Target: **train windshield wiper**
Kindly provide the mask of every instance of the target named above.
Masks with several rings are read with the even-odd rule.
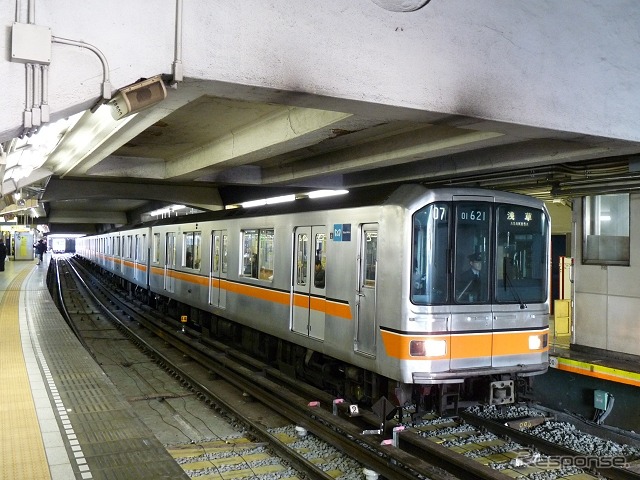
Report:
[[[523,303],[517,289],[513,284],[507,272],[507,259],[506,256],[503,260],[503,286],[505,292],[508,286],[509,291],[517,301],[520,305],[520,309],[524,309],[527,308],[527,305]]]

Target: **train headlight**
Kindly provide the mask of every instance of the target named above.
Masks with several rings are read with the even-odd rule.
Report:
[[[534,335],[529,336],[529,350],[539,350],[547,347],[548,341],[548,334],[544,333],[546,334]]]
[[[427,357],[443,357],[446,353],[446,340],[440,340],[428,339],[426,340],[414,340],[410,341],[410,356],[414,357],[418,356]]]

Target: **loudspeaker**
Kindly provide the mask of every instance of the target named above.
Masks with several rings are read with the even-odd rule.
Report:
[[[112,116],[116,120],[121,119],[131,114],[136,113],[165,99],[167,95],[166,88],[160,74],[154,77],[144,80],[120,89],[110,102]]]

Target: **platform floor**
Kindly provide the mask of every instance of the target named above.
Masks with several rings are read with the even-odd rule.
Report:
[[[132,409],[101,368],[75,337],[56,308],[46,287],[47,264],[39,266],[31,261],[7,261],[5,271],[0,272],[0,480],[149,479],[175,479],[188,477]],[[583,391],[602,387],[594,383],[579,386],[581,390],[556,390],[566,380],[555,378],[561,373],[581,376],[586,382],[603,381],[616,382],[628,389],[640,385],[640,363],[608,357],[601,352],[573,352],[566,337],[550,339],[551,370],[536,381],[539,388],[562,407],[566,407],[572,398],[581,397]],[[628,422],[630,409],[636,412],[635,389],[614,391],[623,421]],[[585,416],[590,412],[590,405],[584,405]],[[626,398],[634,398],[628,402],[628,409],[624,408]]]
[[[102,370],[74,336],[57,310],[46,287],[47,264],[39,266],[30,261],[8,261],[0,279],[0,480],[138,479],[189,478],[146,426],[138,419],[130,406]]]

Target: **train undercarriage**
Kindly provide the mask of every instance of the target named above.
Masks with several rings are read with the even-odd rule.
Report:
[[[530,378],[505,375],[470,377],[459,383],[444,383],[431,385],[402,383],[298,345],[242,325],[214,314],[151,292],[103,270],[103,278],[110,278],[112,283],[131,297],[157,310],[177,322],[183,316],[188,317],[188,327],[204,336],[241,349],[256,358],[278,369],[288,376],[302,380],[336,397],[363,406],[371,406],[381,398],[387,398],[397,407],[412,405],[416,414],[432,411],[442,415],[455,415],[459,410],[479,403],[506,404],[525,397],[530,388]]]

